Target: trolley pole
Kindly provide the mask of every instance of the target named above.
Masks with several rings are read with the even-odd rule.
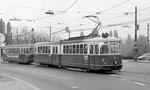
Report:
[[[149,24],[147,24],[147,36],[148,48],[148,54],[150,52],[149,49]]]

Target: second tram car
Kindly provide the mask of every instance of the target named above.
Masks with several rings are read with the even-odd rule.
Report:
[[[70,39],[58,42],[45,42],[37,43],[35,44],[36,50],[34,58],[34,61],[40,64],[54,65],[58,66],[67,67],[71,67],[84,69],[89,70],[120,70],[122,67],[122,59],[120,53],[120,39],[119,39],[115,37],[111,37],[105,38],[101,37],[97,37],[95,38],[81,38],[83,39],[70,38]]]
[[[16,44],[12,45],[7,45],[6,44],[5,49],[3,57],[4,62],[5,61],[12,62],[21,63],[28,64],[34,61],[34,54],[33,56],[34,52],[34,45],[32,44]]]
[[[34,61],[34,62],[39,64],[40,65],[44,64],[47,65],[61,65],[61,56],[60,51],[61,53],[60,49],[61,47],[60,46],[60,42],[38,42],[40,43],[36,43],[35,46]]]

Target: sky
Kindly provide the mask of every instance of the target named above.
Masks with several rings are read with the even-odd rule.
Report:
[[[120,38],[126,38],[128,34],[131,34],[131,37],[134,38],[135,29],[134,28],[134,24],[135,16],[134,14],[135,10],[135,6],[137,6],[138,15],[137,16],[138,24],[139,26],[138,35],[143,35],[147,36],[147,24],[150,23],[150,0],[0,0],[0,18],[1,18],[6,22],[10,21],[13,28],[18,27],[24,27],[34,28],[36,32],[45,33],[49,32],[49,28],[51,25],[51,31],[52,33],[58,31],[63,30],[68,26],[71,31],[71,35],[72,37],[80,35],[80,31],[84,33],[84,35],[88,35],[97,24],[92,21],[88,18],[85,18],[85,16],[90,15],[96,15],[101,23],[101,27],[99,31],[100,35],[102,33],[109,32],[109,30],[117,30]],[[68,34],[64,31],[63,32],[55,34],[60,36],[64,38],[68,38]],[[49,11],[49,10],[55,14],[51,15],[46,14],[44,13]],[[15,18],[22,20],[20,21],[13,21],[9,20],[12,19]],[[95,14],[98,13],[100,14]],[[129,27],[124,27],[127,26]]]

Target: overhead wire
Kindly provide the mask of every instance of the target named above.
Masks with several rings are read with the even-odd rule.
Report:
[[[36,20],[38,20],[50,17],[55,16],[66,12],[79,0],[77,0],[72,4],[65,10],[58,13],[51,16],[40,17],[35,19]]]
[[[125,0],[127,1],[124,1],[115,5],[104,10],[99,13],[94,14],[92,15],[97,15],[105,12],[112,9],[121,5],[129,1],[130,0]]]
[[[63,11],[66,12],[79,0],[77,0],[72,4],[65,10]]]
[[[110,10],[118,6],[122,5],[123,4],[130,0],[126,0],[126,1],[120,3],[107,9],[103,10],[101,13],[96,13],[96,15],[100,14],[109,10]],[[66,24],[67,23],[73,22],[77,20],[82,19],[82,18],[71,20],[70,21],[63,22],[61,24],[56,24],[56,25],[62,25],[62,24]],[[104,19],[104,21],[107,21],[107,20],[112,20],[112,19],[115,19],[119,17],[122,17],[127,15],[123,15],[123,16],[112,17],[112,18]],[[150,7],[147,7],[137,11],[139,12],[147,9],[150,8]],[[66,10],[69,10],[77,0],[70,6]],[[42,19],[45,17],[37,18],[37,20]],[[22,8],[29,8],[29,7],[22,7]],[[58,12],[56,15],[59,14]],[[60,12],[60,15],[62,12]],[[48,17],[50,17],[49,15]],[[25,19],[28,20],[28,19]],[[45,18],[46,18],[46,17]],[[103,21],[103,20],[102,21]]]

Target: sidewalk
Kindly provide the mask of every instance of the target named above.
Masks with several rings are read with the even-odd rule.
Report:
[[[0,72],[0,90],[34,90],[34,89],[24,83],[23,83],[12,78],[8,77],[4,75]],[[3,63],[1,59],[0,60],[0,65]]]
[[[132,60],[128,60],[128,62],[132,62],[143,63],[150,63],[150,60],[142,60],[138,61],[140,60],[136,61]]]
[[[34,90],[32,88],[26,85],[25,84],[11,78],[4,76],[0,74],[0,90]]]

